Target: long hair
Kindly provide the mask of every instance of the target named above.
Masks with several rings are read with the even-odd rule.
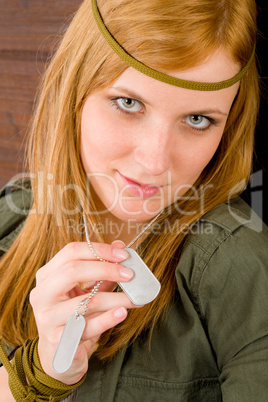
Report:
[[[70,218],[75,229],[81,224],[80,204],[84,209],[93,228],[99,217],[88,188],[88,180],[80,158],[80,126],[82,108],[87,97],[97,89],[106,87],[116,80],[127,67],[109,47],[99,32],[92,15],[90,0],[85,0],[75,16],[49,66],[43,79],[29,137],[28,155],[33,195],[32,213],[28,217],[21,232],[10,249],[2,259],[0,266],[1,289],[0,304],[0,332],[10,344],[19,345],[38,334],[29,299],[30,290],[35,286],[35,273],[69,242],[82,240],[82,234],[74,229],[70,230]],[[244,66],[251,56],[256,40],[256,6],[254,0],[183,0],[177,1],[145,0],[98,0],[98,5],[107,27],[123,47],[136,58],[154,69],[165,71],[185,70],[200,64],[219,48],[225,49],[234,61]],[[145,330],[152,331],[155,324],[169,304],[176,288],[174,255],[178,256],[182,248],[187,232],[200,217],[219,203],[226,201],[231,192],[234,197],[241,191],[251,172],[254,135],[259,102],[257,68],[254,60],[247,73],[242,79],[225,128],[222,140],[216,153],[195,184],[196,188],[203,188],[199,195],[204,198],[203,208],[200,210],[200,200],[189,190],[187,200],[180,201],[162,216],[159,223],[169,222],[169,233],[162,231],[149,237],[142,251],[143,258],[162,284],[160,296],[141,309],[130,310],[127,319],[121,324],[103,334],[99,342],[99,355],[101,359],[109,358],[122,347],[135,339]],[[106,240],[98,233],[94,234],[100,242]]]

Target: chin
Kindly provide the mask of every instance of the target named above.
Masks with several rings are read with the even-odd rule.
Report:
[[[146,201],[146,203],[137,200],[136,202],[130,202],[123,206],[117,206],[110,211],[116,218],[122,221],[134,220],[140,222],[145,222],[150,220],[154,218],[161,210],[165,208],[165,205],[160,205],[159,200],[156,202],[151,201],[151,202]]]

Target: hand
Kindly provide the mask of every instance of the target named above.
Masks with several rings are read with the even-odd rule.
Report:
[[[125,282],[131,280],[134,271],[117,264],[127,258],[127,252],[121,248],[120,243],[110,245],[97,243],[92,243],[98,255],[111,262],[102,262],[96,259],[89,250],[87,243],[69,243],[47,264],[38,271],[36,277],[36,286],[30,294],[30,302],[33,308],[39,335],[39,342],[38,349],[40,361],[45,372],[50,376],[69,385],[78,382],[87,370],[89,358],[96,348],[99,337],[102,333],[126,319],[127,309],[136,307],[123,292],[113,293],[112,290],[116,282]],[[71,367],[66,373],[56,374],[52,368],[52,361],[65,324],[68,318],[74,314],[76,308],[94,286],[99,279],[103,281],[98,292],[91,300],[85,315],[86,325],[82,338]],[[86,284],[86,289],[80,288],[79,283]]]

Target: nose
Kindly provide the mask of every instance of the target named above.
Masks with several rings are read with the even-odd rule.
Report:
[[[139,140],[138,146],[135,148],[134,155],[135,161],[145,169],[148,174],[155,175],[160,175],[164,173],[169,169],[171,161],[171,153],[172,149],[171,138],[171,130],[167,126],[163,125],[155,125],[142,131]]]

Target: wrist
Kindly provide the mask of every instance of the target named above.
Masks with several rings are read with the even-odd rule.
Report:
[[[1,346],[1,356],[6,369],[9,375],[9,386],[13,396],[14,396],[15,400],[20,400],[23,398],[36,398],[34,397],[44,398],[53,396],[55,401],[59,401],[69,395],[72,390],[82,384],[85,379],[85,375],[80,381],[72,385],[68,385],[46,374],[43,370],[37,353],[38,338],[31,341],[27,341],[25,345],[17,349],[17,350],[11,364],[8,359],[3,353],[3,349]]]

